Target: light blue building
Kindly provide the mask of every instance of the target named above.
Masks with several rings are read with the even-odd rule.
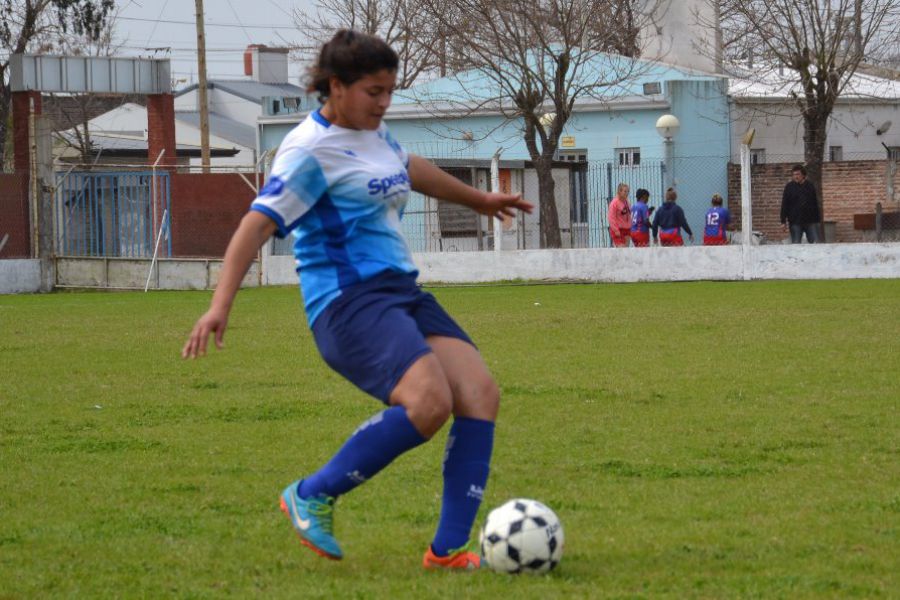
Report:
[[[556,189],[561,225],[572,228],[572,246],[607,246],[606,207],[620,181],[629,184],[633,191],[642,186],[650,190],[652,206],[661,203],[666,181],[673,180],[693,231],[701,237],[704,215],[714,192],[727,198],[727,170],[731,137],[726,79],[676,66],[633,60],[632,76],[625,82],[597,89],[596,96],[579,99],[562,135],[558,158],[562,162],[578,163],[568,169],[569,185],[557,177],[557,188],[563,187],[567,200]],[[517,190],[533,199],[537,199],[537,188],[530,189],[527,174],[529,157],[522,134],[522,121],[505,119],[496,105],[484,101],[496,95],[489,87],[487,78],[472,71],[431,81],[397,93],[386,119],[393,134],[407,149],[444,165],[465,166],[483,170],[499,147],[508,168],[521,167],[525,173]],[[259,119],[260,151],[275,148],[305,112],[288,115],[272,115]],[[664,139],[656,132],[655,123],[661,115],[675,114],[682,126],[673,139],[673,159],[666,165]],[[626,58],[599,54],[591,60],[584,72],[600,81]],[[576,242],[574,230],[580,223],[591,233]],[[426,200],[419,198],[410,205],[416,215]],[[473,109],[479,101],[485,105]],[[410,229],[422,225],[414,222]]]

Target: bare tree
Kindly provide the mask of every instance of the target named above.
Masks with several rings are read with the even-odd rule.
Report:
[[[827,140],[827,127],[836,102],[848,89],[854,76],[865,62],[878,63],[900,47],[900,0],[716,0],[719,4],[726,55],[752,62],[752,68],[733,73],[745,80],[774,82],[787,91],[791,102],[801,115],[803,127],[804,156],[810,179],[819,191],[820,215],[822,199],[822,166]]]
[[[0,164],[6,165],[6,146],[11,108],[11,93],[8,70],[10,55],[34,50],[51,51],[60,35],[69,33],[94,39],[102,35],[103,28],[115,5],[115,0],[0,0],[0,66],[0,160]]]
[[[432,20],[428,19],[416,0],[318,0],[315,13],[310,15],[299,9],[295,11],[295,23],[300,30],[310,35],[314,44],[302,50],[300,55],[305,59],[310,59],[313,53],[338,30],[343,28],[352,29],[381,37],[399,54],[398,88],[408,88],[421,76],[430,70],[439,68],[442,64],[441,41],[436,34]]]
[[[134,101],[140,97],[111,94],[51,94],[51,101],[45,104],[43,112],[53,118],[55,139],[64,145],[77,151],[80,155],[83,162],[87,163],[93,151],[89,121],[96,116],[129,101]],[[118,10],[109,15],[103,25],[96,32],[86,32],[57,36],[55,44],[56,51],[69,56],[83,56],[106,57],[115,55],[120,47],[116,40],[115,30]]]
[[[632,56],[637,51],[636,34],[653,10],[637,10],[648,3],[631,0],[421,0],[424,9],[440,31],[444,32],[454,53],[464,57],[471,70],[456,74],[462,92],[459,98],[417,97],[422,104],[435,106],[435,112],[446,111],[449,104],[457,113],[470,114],[485,110],[500,113],[506,122],[520,123],[524,141],[537,173],[539,185],[541,247],[560,248],[561,239],[552,168],[562,132],[572,116],[577,101],[586,99],[605,100],[623,91],[625,82],[637,76],[643,64],[616,53],[626,48]]]

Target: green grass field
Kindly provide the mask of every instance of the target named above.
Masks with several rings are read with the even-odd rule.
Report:
[[[209,302],[209,292],[67,293],[0,298],[0,597],[310,597],[315,598],[900,597],[900,280],[874,281],[522,286],[435,289],[434,293],[477,342],[504,391],[492,472],[482,513],[514,496],[535,497],[557,509],[566,531],[566,551],[559,569],[546,578],[426,573],[418,565],[439,513],[442,433],[339,502],[335,525],[347,557],[340,563],[325,561],[302,548],[276,504],[282,486],[324,462],[358,424],[381,407],[332,373],[318,357],[293,287],[242,291],[238,298],[223,351],[194,362],[180,361],[179,350],[190,328]]]

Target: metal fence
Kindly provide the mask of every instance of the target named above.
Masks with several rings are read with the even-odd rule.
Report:
[[[614,162],[584,162],[558,163],[554,169],[555,195],[563,247],[578,248],[610,247],[608,208],[621,182],[629,185],[631,203],[638,189],[647,189],[650,194],[649,206],[656,207],[662,204],[669,181],[677,187],[681,205],[694,232],[702,229],[706,212],[714,193],[727,197],[727,157],[693,157],[689,159],[675,159],[671,164],[672,174],[667,173],[667,166],[663,160],[644,160],[639,164],[625,165]],[[468,219],[448,205],[414,193],[404,214],[403,230],[413,252],[437,252],[490,250],[494,248],[493,229],[486,218],[479,219],[472,214]],[[504,249],[540,249],[540,219],[537,212],[533,215],[521,215],[505,226]],[[509,189],[514,192],[521,192],[526,199],[537,203],[540,194],[534,168],[524,167],[514,171],[508,178],[514,182]],[[482,168],[471,168],[472,176],[467,175],[468,169],[452,169],[454,175],[483,189],[488,188],[489,172]]]
[[[162,171],[121,171],[91,172],[72,171],[57,174],[56,197],[56,254],[62,256],[119,257],[152,258],[160,231],[164,236],[160,239],[159,256],[168,257],[172,252],[172,242],[170,234],[171,194],[169,173]]]
[[[617,161],[558,162],[554,168],[555,195],[562,245],[566,248],[599,248],[611,246],[607,209],[621,182],[630,186],[630,203],[634,203],[637,190],[643,188],[650,192],[650,207],[659,207],[663,202],[667,186],[673,185],[694,237],[693,242],[685,235],[686,243],[702,244],[704,226],[713,195],[721,195],[731,206],[733,224],[740,225],[740,199],[734,196],[739,188],[738,173],[727,156],[674,157],[669,163],[659,158],[642,157],[638,164],[623,164]],[[885,161],[826,163],[832,174],[827,178],[823,241],[854,242],[900,241],[900,195],[896,165]],[[403,216],[402,230],[413,252],[487,251],[495,247],[493,226],[487,218],[479,217],[468,209],[412,193]],[[780,226],[779,213],[782,191],[790,176],[790,162],[769,165],[761,164],[753,167],[754,240],[758,243],[788,243],[790,239]],[[455,176],[483,190],[490,189],[490,160],[438,152],[435,162]],[[501,189],[522,193],[527,200],[538,203],[539,192],[536,173],[528,161],[503,158],[501,162]],[[539,212],[532,215],[520,215],[504,225],[502,245],[505,250],[541,248]],[[276,241],[274,254],[292,254],[293,239]],[[864,193],[860,193],[859,180],[870,182]],[[876,215],[876,203],[883,204]]]

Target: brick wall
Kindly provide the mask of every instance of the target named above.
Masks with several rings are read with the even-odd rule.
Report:
[[[11,258],[30,258],[30,250],[28,188],[28,175],[23,172],[13,174],[0,174],[0,240],[8,233],[9,238],[6,244],[0,252],[0,259]]]
[[[177,160],[176,155],[176,147],[174,109],[174,96],[170,94],[155,94],[147,96],[148,132],[148,161],[152,166],[157,160],[161,151],[166,150],[157,166],[174,166]]]
[[[177,257],[222,257],[231,237],[255,196],[254,192],[238,174],[228,173],[204,174],[175,174],[171,177],[173,254]],[[253,174],[247,174],[248,179],[253,182]]]
[[[27,91],[23,92],[13,92],[11,102],[12,108],[14,158],[14,167],[17,172],[28,172],[30,168],[29,119],[31,111],[31,102],[34,101],[34,115],[41,115],[42,109],[41,96],[39,92]]]
[[[853,229],[853,215],[857,213],[874,213],[876,202],[882,202],[885,211],[896,210],[894,203],[888,203],[886,196],[886,183],[887,161],[856,161],[826,162],[823,166],[824,210],[823,220],[836,222],[836,242],[854,242],[871,241],[872,233]],[[793,163],[771,163],[752,166],[752,194],[753,228],[764,233],[770,242],[784,239],[787,235],[781,231],[780,218],[781,199],[785,184],[790,180]],[[739,230],[741,217],[740,194],[740,165],[729,163],[728,170],[729,207]]]

